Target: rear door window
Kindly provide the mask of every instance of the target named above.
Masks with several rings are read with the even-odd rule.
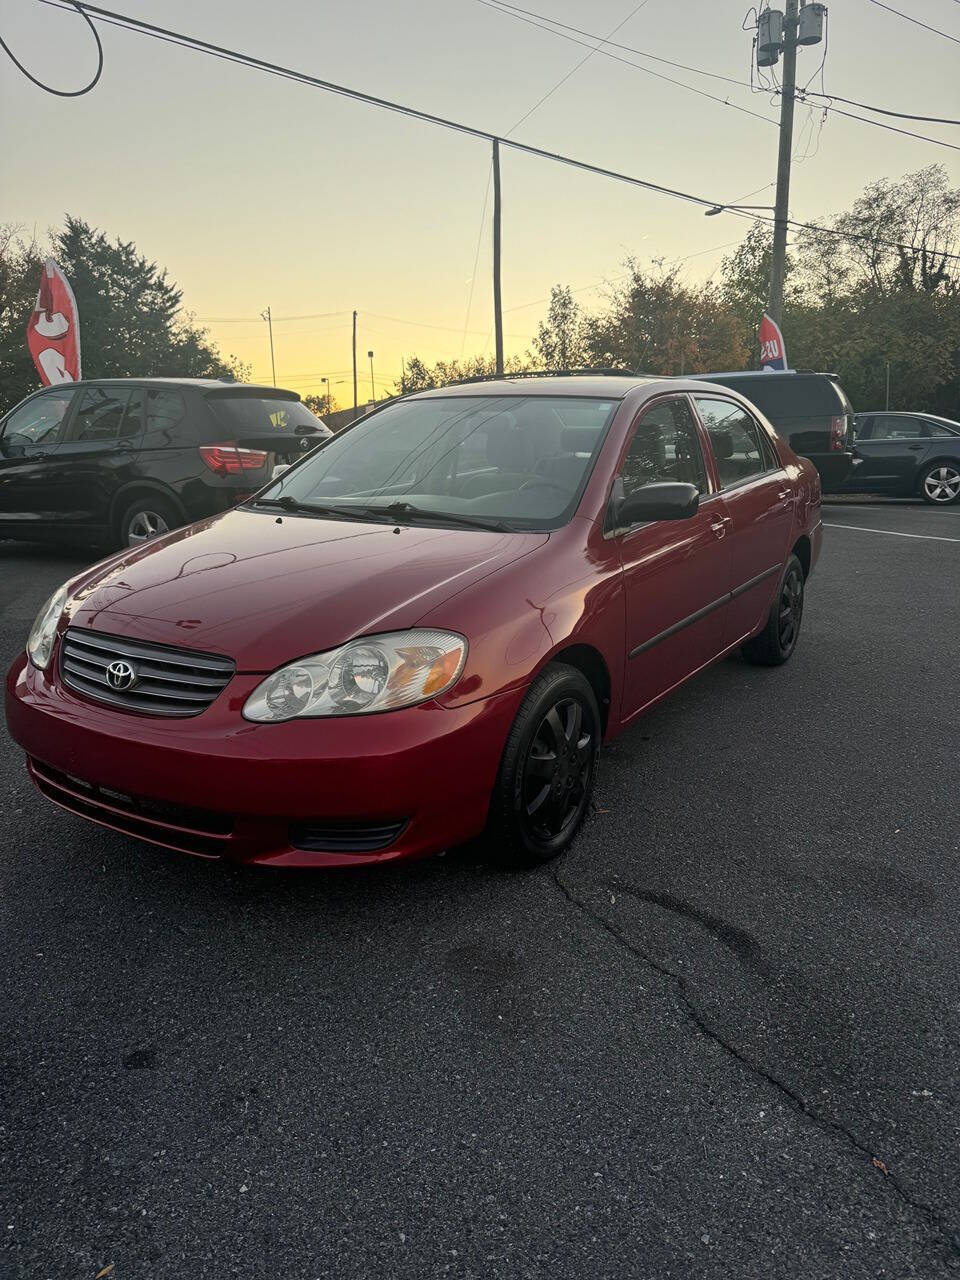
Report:
[[[765,452],[763,433],[753,417],[739,405],[718,398],[695,396],[697,407],[709,435],[715,456],[722,486],[726,488],[774,468],[773,450],[768,446]]]
[[[870,438],[875,441],[884,440],[920,439],[928,434],[927,426],[922,419],[891,415],[880,415],[875,418]]]
[[[142,430],[142,390],[97,386],[84,388],[69,435],[70,441],[86,443],[108,443],[138,435]]]

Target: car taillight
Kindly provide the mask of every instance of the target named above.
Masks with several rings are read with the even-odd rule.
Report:
[[[830,451],[841,451],[845,448],[846,434],[846,418],[842,417],[831,417]]]
[[[268,455],[265,451],[243,448],[230,442],[199,446],[199,453],[205,464],[218,475],[237,475],[249,470],[257,470],[266,466]]]

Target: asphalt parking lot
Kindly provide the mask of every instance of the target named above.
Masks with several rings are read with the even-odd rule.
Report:
[[[604,1277],[883,1277],[931,1279],[960,1271],[960,1026],[958,710],[960,706],[960,514],[907,503],[831,502],[822,564],[810,584],[801,645],[788,667],[763,671],[729,659],[688,686],[605,753],[597,809],[571,856],[520,878],[485,869],[470,849],[410,867],[334,876],[250,872],[166,853],[82,823],[36,797],[10,740],[0,742],[3,970],[0,1068],[0,1276],[37,1280],[166,1277]],[[21,646],[38,605],[84,558],[0,543],[0,654],[5,666]]]

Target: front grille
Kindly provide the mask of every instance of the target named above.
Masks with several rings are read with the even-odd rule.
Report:
[[[30,758],[30,771],[39,790],[48,798],[73,813],[137,838],[200,856],[219,857],[233,830],[233,819],[228,815],[132,796],[89,783]]]
[[[291,823],[289,829],[289,839],[292,847],[310,852],[372,852],[384,849],[394,842],[406,825],[406,819],[374,823],[321,821]]]
[[[235,662],[225,657],[144,642],[135,642],[102,633],[71,628],[65,632],[60,648],[60,674],[65,684],[78,692],[104,703],[158,716],[194,716],[207,708],[229,682],[235,670]],[[118,680],[107,673],[112,664]]]

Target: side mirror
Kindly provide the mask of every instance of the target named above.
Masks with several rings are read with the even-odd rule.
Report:
[[[22,446],[9,443],[0,437],[0,455],[10,459],[26,457],[26,449]]]
[[[676,482],[659,482],[642,486],[621,501],[616,511],[616,523],[618,527],[660,520],[679,520],[691,518],[698,512],[700,493],[693,484]]]

